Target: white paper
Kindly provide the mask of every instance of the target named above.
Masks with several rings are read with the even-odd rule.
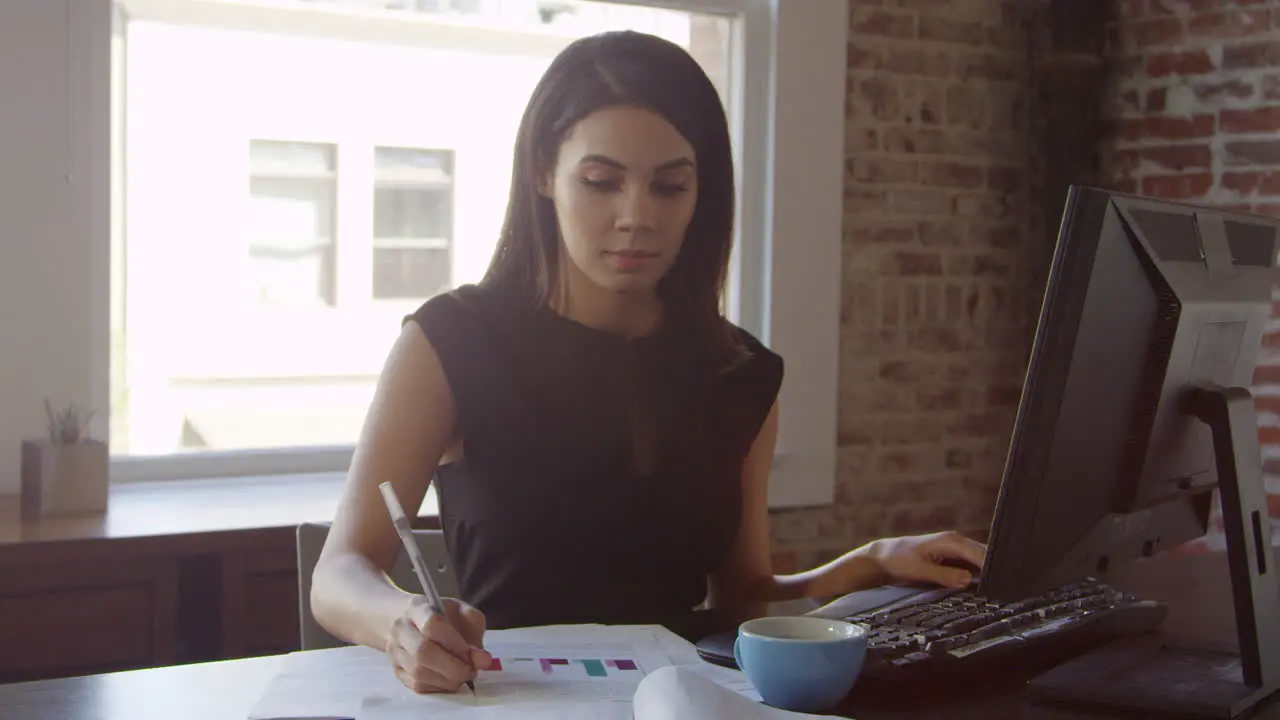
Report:
[[[649,674],[642,682],[635,695],[633,706],[635,720],[796,720],[821,718],[826,716],[784,710],[753,701],[714,682],[703,675],[686,667],[669,666]]]
[[[713,664],[701,658],[693,644],[662,626],[654,626],[653,632],[669,657],[672,665],[700,675],[723,687],[754,701],[761,702],[761,697],[745,674],[736,669]]]
[[[417,694],[405,688],[395,676],[386,654],[370,648],[355,646],[290,654],[250,715],[250,720],[306,717],[369,720],[419,720],[424,717],[494,720],[511,717],[556,720],[631,720],[635,698],[646,678],[665,668],[678,667],[682,678],[691,676],[741,700],[748,706],[758,705],[759,696],[741,672],[707,663],[698,656],[695,646],[660,625],[570,625],[491,631],[485,636],[485,648],[498,659],[501,670],[479,672],[474,696],[466,688],[456,693]],[[564,661],[544,666],[542,660]]]
[[[382,651],[356,646],[290,654],[250,715],[251,720],[305,717],[346,717],[373,720],[409,717],[447,717],[465,711],[465,717],[482,718],[556,716],[557,720],[577,718],[630,718],[632,698],[643,676],[672,662],[651,626],[620,626],[586,625],[539,627],[497,631],[486,634],[485,647],[498,660],[501,670],[481,671],[475,682],[476,695],[465,689],[455,693],[416,694],[403,686],[394,674],[389,660]]]

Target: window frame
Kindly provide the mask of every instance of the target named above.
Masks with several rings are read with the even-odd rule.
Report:
[[[781,398],[781,425],[768,501],[773,507],[826,505],[834,501],[841,285],[847,17],[846,3],[775,0],[628,0],[653,7],[741,15],[733,42],[750,49],[734,67],[733,98],[743,110],[733,120],[740,197],[739,212],[740,243],[733,257],[733,279],[727,293],[733,319],[785,358],[787,371]],[[121,22],[113,2],[77,2],[70,4],[70,112],[74,141],[71,152],[73,230],[89,245],[87,294],[90,331],[83,343],[89,359],[87,375],[69,383],[77,400],[99,408],[109,404],[112,205],[120,201],[112,183],[113,99],[112,95],[113,37]],[[346,470],[354,447],[344,446],[119,457],[111,458],[111,481],[116,482]],[[130,14],[155,18],[189,7],[206,14],[218,9],[199,0],[123,0]],[[108,413],[98,413],[91,430],[105,438]],[[85,373],[83,363],[71,369]]]

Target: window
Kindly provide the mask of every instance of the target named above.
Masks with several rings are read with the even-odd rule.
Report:
[[[554,56],[577,37],[609,29],[632,28],[660,34],[687,47],[715,79],[731,114],[740,114],[731,79],[737,61],[733,15],[672,10],[596,0],[409,1],[365,0],[116,0],[129,13],[121,34],[123,86],[118,119],[125,131],[119,154],[125,223],[115,239],[123,268],[113,298],[125,330],[112,359],[119,388],[111,410],[114,458],[125,460],[183,461],[200,473],[231,456],[248,469],[247,454],[304,454],[352,447],[357,437],[381,368],[405,314],[436,294],[481,278],[495,247],[505,209],[515,134],[529,94]],[[173,323],[173,297],[180,295],[200,322]],[[340,453],[332,455],[335,471],[345,466]]]
[[[248,218],[249,256],[252,267],[254,299],[265,304],[316,304],[333,305],[335,301],[335,223],[336,189],[335,153],[332,145],[255,140],[250,143],[250,176],[249,189],[252,200],[252,211]]]
[[[451,254],[453,199],[453,157],[449,151],[403,148],[376,148],[374,165],[373,296],[379,299],[423,299],[449,289],[452,285]]]
[[[605,27],[631,27],[667,35],[691,48],[720,88],[733,121],[742,211],[728,311],[787,359],[778,453],[769,501],[777,506],[830,503],[834,471],[848,4],[767,0],[636,0],[627,3],[518,0],[419,3],[364,0],[117,0],[113,3],[42,3],[28,0],[0,13],[0,36],[29,49],[35,81],[64,91],[34,95],[11,116],[25,132],[5,146],[23,191],[0,220],[13,242],[0,243],[0,285],[8,306],[40,309],[0,318],[4,338],[25,350],[17,362],[0,363],[0,393],[10,409],[0,427],[0,467],[16,467],[18,440],[40,432],[44,398],[100,409],[90,431],[112,441],[113,481],[345,469],[378,366],[413,299],[375,296],[376,148],[451,152],[450,285],[473,281],[483,272],[500,219],[505,172],[482,170],[509,164],[510,148],[491,140],[509,132],[524,103],[518,92],[501,93],[483,113],[455,101],[482,76],[530,85],[565,41]],[[254,140],[328,147],[333,170],[332,281],[325,301],[260,301],[253,252],[252,144]],[[405,263],[398,278],[416,283],[428,274]],[[420,73],[424,55],[450,72]],[[376,99],[398,111],[374,113]]]

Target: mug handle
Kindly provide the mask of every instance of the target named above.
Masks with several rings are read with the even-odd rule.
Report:
[[[734,658],[739,670],[745,672],[745,669],[740,649],[740,638],[735,638],[733,646],[733,650]]]

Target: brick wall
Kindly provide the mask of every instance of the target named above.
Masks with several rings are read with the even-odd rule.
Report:
[[[1123,0],[1110,34],[1113,75],[1108,94],[1111,131],[1102,149],[1104,181],[1112,187],[1149,196],[1198,202],[1280,216],[1280,0]],[[1272,517],[1280,517],[1280,324],[1276,321],[1264,341],[1264,359],[1255,381]],[[1209,547],[1223,547],[1220,535],[1207,538]]]
[[[775,547],[810,565],[874,537],[957,527],[983,535],[990,519],[1019,393],[1031,323],[1039,301],[1034,228],[1040,227],[1028,189],[1030,151],[1027,3],[995,0],[855,0],[851,1],[848,98],[838,482],[836,507],[779,512],[774,517]]]

